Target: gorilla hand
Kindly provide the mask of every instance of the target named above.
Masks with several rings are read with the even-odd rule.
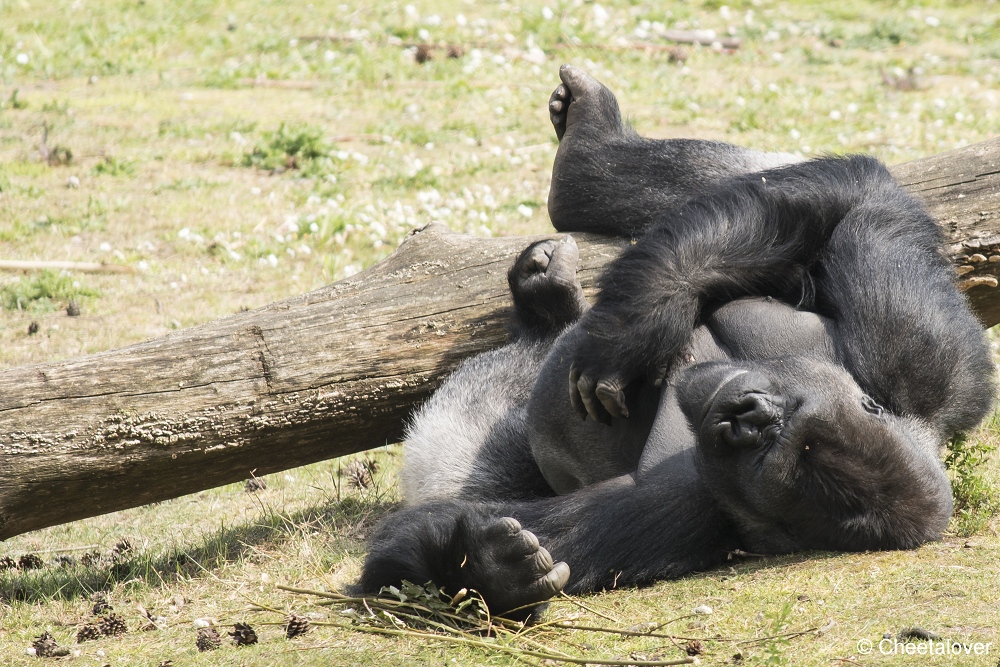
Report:
[[[569,377],[570,402],[583,419],[589,416],[596,421],[610,425],[612,418],[629,418],[625,395],[625,388],[634,381],[644,378],[658,385],[667,375],[675,359],[689,339],[698,313],[697,300],[679,292],[651,309],[645,299],[614,303],[604,301],[593,308],[580,320],[579,329],[586,334],[575,350]]]

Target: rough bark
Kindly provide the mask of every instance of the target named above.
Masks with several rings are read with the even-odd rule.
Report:
[[[63,362],[2,370],[0,384],[0,539],[43,527],[178,496],[231,482],[370,448],[398,440],[406,416],[461,359],[501,344],[506,336],[504,324],[510,307],[505,274],[515,255],[533,239],[523,237],[474,239],[434,225],[410,236],[392,256],[359,275],[301,296],[126,348]],[[949,251],[985,326],[1000,322],[1000,140],[895,167],[894,172],[940,219],[949,239]],[[581,253],[581,280],[589,290],[601,269],[622,247],[618,241],[577,235]]]

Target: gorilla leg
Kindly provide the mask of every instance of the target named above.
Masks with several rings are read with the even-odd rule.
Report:
[[[879,201],[912,202],[892,179],[885,167],[872,157],[820,159],[753,174],[733,177],[713,190],[662,216],[640,241],[623,251],[602,276],[599,301],[580,323],[590,336],[576,351],[571,374],[571,396],[581,413],[600,419],[623,416],[616,393],[637,377],[661,379],[672,365],[706,307],[746,296],[771,296],[812,309],[812,294],[824,289],[814,269],[828,254],[827,246],[835,229],[849,214],[856,224],[877,229],[884,221],[868,214]],[[904,216],[920,208],[913,204],[904,210]],[[933,224],[924,213],[918,225]]]
[[[569,568],[564,562],[554,563],[548,551],[540,546],[536,537],[500,511],[499,506],[463,501],[445,501],[425,504],[398,511],[383,521],[370,541],[361,579],[353,588],[359,593],[373,595],[388,585],[399,585],[403,580],[421,584],[432,581],[447,594],[454,595],[462,589],[474,589],[482,595],[493,614],[502,614],[519,608],[519,613],[506,613],[511,618],[525,619],[530,616],[533,606],[542,603],[563,589],[569,577]]]
[[[462,588],[478,589],[494,613],[502,614],[522,605],[540,604],[563,589],[579,593],[620,586],[641,585],[658,579],[673,578],[718,564],[736,544],[735,532],[697,475],[691,452],[670,458],[637,482],[630,474],[564,496],[507,503],[472,503],[458,499],[408,508],[386,518],[371,543],[358,590],[371,594],[405,579],[421,583],[432,580],[452,595]]]
[[[588,231],[629,237],[638,235],[649,226],[658,214],[676,207],[731,176],[753,172],[799,161],[796,156],[785,153],[763,153],[720,142],[682,139],[656,140],[642,138],[623,122],[617,101],[612,92],[578,68],[565,65],[560,68],[562,84],[555,89],[549,101],[550,116],[560,144],[554,164],[548,204],[549,215],[555,228],[561,231]]]
[[[525,406],[553,340],[565,326],[576,320],[587,306],[575,274],[578,257],[576,243],[570,236],[560,241],[541,241],[523,251],[508,274],[515,308],[512,343],[465,361],[417,412],[406,432],[404,451],[406,462],[400,477],[404,500],[409,503],[454,497],[482,500],[545,496],[553,494],[532,458],[525,428]]]

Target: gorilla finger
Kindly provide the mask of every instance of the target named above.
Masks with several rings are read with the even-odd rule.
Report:
[[[517,535],[522,529],[520,523],[515,519],[511,517],[502,517],[493,521],[487,525],[483,532],[488,536],[504,537]]]
[[[610,425],[611,421],[611,416],[604,408],[600,401],[595,394],[595,382],[588,376],[581,376],[577,384],[581,399],[586,409],[587,413],[594,421]]]
[[[575,239],[571,236],[567,236],[552,245],[546,274],[555,281],[575,285],[576,281],[576,272],[579,259],[579,251]]]
[[[555,595],[562,591],[565,587],[569,580],[570,574],[570,567],[564,562],[559,562],[543,577],[532,584],[531,588],[546,599]]]
[[[654,378],[653,383],[655,387],[661,387],[666,379],[669,373],[670,367],[669,365],[664,365],[657,368],[654,372]]]
[[[597,383],[595,393],[603,406],[612,417],[624,418],[628,418],[629,414],[625,401],[625,396],[623,391],[619,388],[620,382],[616,380],[615,381],[603,380]]]
[[[513,536],[508,544],[504,548],[504,555],[510,559],[522,559],[535,553],[540,547],[537,537],[528,530],[522,530]]]
[[[570,370],[569,381],[569,389],[570,401],[573,408],[580,416],[584,421],[588,415],[587,409],[583,402],[578,389],[578,382],[580,378],[580,372],[574,367]]]
[[[550,553],[543,547],[539,547],[535,554],[531,558],[534,571],[538,573],[547,573],[553,569],[554,563]]]
[[[560,83],[554,90],[550,98],[554,101],[558,100],[561,101],[565,101],[569,96],[569,89],[565,86],[567,85]]]
[[[564,105],[563,101],[557,98],[553,98],[549,103],[549,109],[551,114],[555,115],[559,115],[564,109]]]

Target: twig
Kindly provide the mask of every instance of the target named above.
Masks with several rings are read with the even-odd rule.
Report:
[[[737,645],[748,645],[765,642],[770,640],[783,638],[787,639],[816,632],[819,627],[814,627],[801,631],[791,632],[768,636],[760,638],[740,641],[736,642]]]
[[[741,47],[741,39],[726,37],[720,38],[707,31],[666,30],[659,35],[662,39],[675,43],[708,46],[719,44],[725,49],[734,50]],[[568,41],[555,44],[554,48],[587,48],[607,50],[645,49],[657,51],[668,51],[673,47],[647,42],[633,42],[626,46],[603,44],[577,43]],[[407,48],[446,49],[454,45],[443,43],[409,42],[390,40],[378,40],[379,45]],[[320,42],[325,41],[349,44],[366,42],[366,40],[336,35],[309,35],[298,38],[300,42]],[[463,42],[462,46],[474,48],[509,48],[508,44],[485,41]]]
[[[620,623],[620,621],[608,615],[585,605],[577,599],[570,596],[560,590],[560,596],[561,598],[574,604],[587,612],[592,613],[614,623]]]
[[[554,626],[559,628],[585,631],[602,632],[622,635],[624,636],[647,637],[654,637],[672,639],[687,639],[668,634],[656,633],[654,630],[661,628],[674,622],[695,616],[694,614],[688,614],[658,624],[649,631],[640,631],[626,630],[596,626],[586,626],[564,621],[553,624]]]
[[[446,612],[434,610],[412,602],[402,602],[387,598],[371,597],[352,597],[337,593],[294,588],[278,584],[276,587],[281,590],[301,594],[329,598],[325,601],[314,603],[318,606],[325,606],[335,604],[371,604],[377,607],[388,607],[394,610],[405,608],[422,611],[430,614],[434,614],[466,623],[470,622],[470,618]],[[516,629],[521,629],[522,624],[505,618],[492,618],[489,620]]]
[[[240,86],[274,88],[289,89],[310,90],[315,88],[321,83],[316,81],[309,81],[257,78],[241,78],[237,81]]]
[[[129,266],[110,264],[98,262],[42,261],[10,260],[0,260],[0,270],[17,270],[22,271],[45,270],[63,270],[93,273],[135,273],[135,269]]]
[[[587,657],[575,657],[505,646],[473,639],[408,630],[389,629],[358,625],[358,626],[334,622],[318,622],[312,624],[317,625],[337,627],[347,630],[354,630],[366,633],[426,639],[439,641],[501,652],[516,656],[529,656],[549,660],[585,665],[633,666],[642,667],[665,667],[675,665],[693,664],[694,659],[690,657],[667,661],[609,660]]]
[[[91,545],[78,546],[72,547],[47,549],[41,550],[37,550],[26,552],[22,555],[32,554],[59,553],[97,549],[101,545],[93,544]]]

